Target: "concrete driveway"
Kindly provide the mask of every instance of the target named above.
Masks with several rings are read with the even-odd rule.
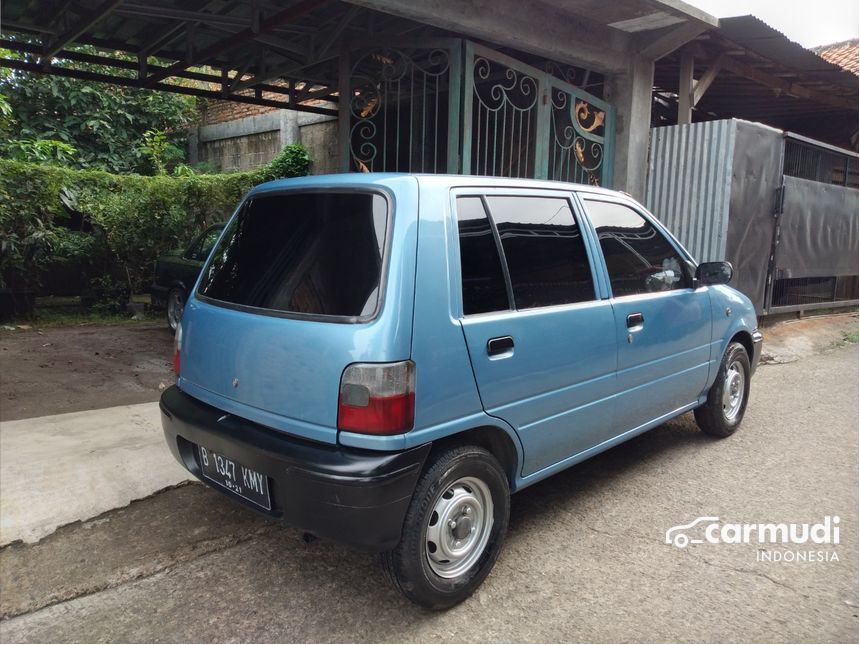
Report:
[[[755,377],[747,418],[737,435],[718,442],[697,431],[689,414],[514,496],[510,532],[498,564],[482,588],[464,604],[446,613],[432,613],[412,606],[389,588],[374,558],[322,540],[305,543],[297,531],[270,524],[196,483],[171,488],[84,522],[71,523],[35,544],[16,543],[0,549],[0,640],[5,641],[400,641],[411,642],[516,641],[629,641],[856,642],[858,637],[858,346],[845,344],[780,364],[762,365]],[[820,523],[825,516],[839,516],[840,540],[836,545],[693,544],[683,549],[664,543],[666,530],[701,516],[717,516],[723,522]],[[785,562],[786,552],[811,551],[830,561]]]

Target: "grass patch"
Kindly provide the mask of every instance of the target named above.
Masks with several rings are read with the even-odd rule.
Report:
[[[842,331],[840,339],[832,341],[829,347],[832,349],[838,349],[853,344],[858,344],[859,337],[858,336],[858,331]]]
[[[11,331],[59,327],[131,325],[164,321],[164,313],[142,305],[148,302],[149,296],[132,296],[131,302],[139,305],[137,313],[114,313],[82,307],[78,297],[58,297],[38,298],[33,317],[26,319],[16,319],[0,325],[0,330],[7,332]]]

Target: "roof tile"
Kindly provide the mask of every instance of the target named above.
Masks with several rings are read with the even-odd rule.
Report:
[[[858,39],[845,41],[813,48],[814,52],[829,62],[839,66],[857,75],[860,67],[860,58],[858,58]]]

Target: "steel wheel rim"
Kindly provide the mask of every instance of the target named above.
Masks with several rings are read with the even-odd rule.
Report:
[[[739,360],[732,362],[727,371],[723,386],[723,393],[722,400],[723,414],[728,421],[734,421],[740,413],[743,404],[745,385],[745,375],[743,367]]]
[[[478,561],[488,543],[493,524],[493,501],[489,487],[482,481],[474,477],[463,477],[448,485],[438,496],[433,505],[426,529],[425,550],[428,563],[433,572],[442,578],[451,579],[463,575]]]
[[[175,329],[181,320],[184,306],[180,292],[174,291],[169,295],[168,304],[168,318],[171,328]]]

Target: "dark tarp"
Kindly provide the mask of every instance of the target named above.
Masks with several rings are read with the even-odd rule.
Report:
[[[732,170],[732,179],[726,245],[726,258],[734,265],[735,275],[732,285],[748,296],[753,302],[759,314],[763,313],[767,286],[768,261],[773,243],[775,194],[780,182],[781,161],[784,138],[782,132],[759,124],[737,121]]]
[[[786,176],[784,180],[785,192],[783,212],[780,219],[780,236],[775,258],[776,278],[797,278],[858,275],[858,190],[804,179]]]

